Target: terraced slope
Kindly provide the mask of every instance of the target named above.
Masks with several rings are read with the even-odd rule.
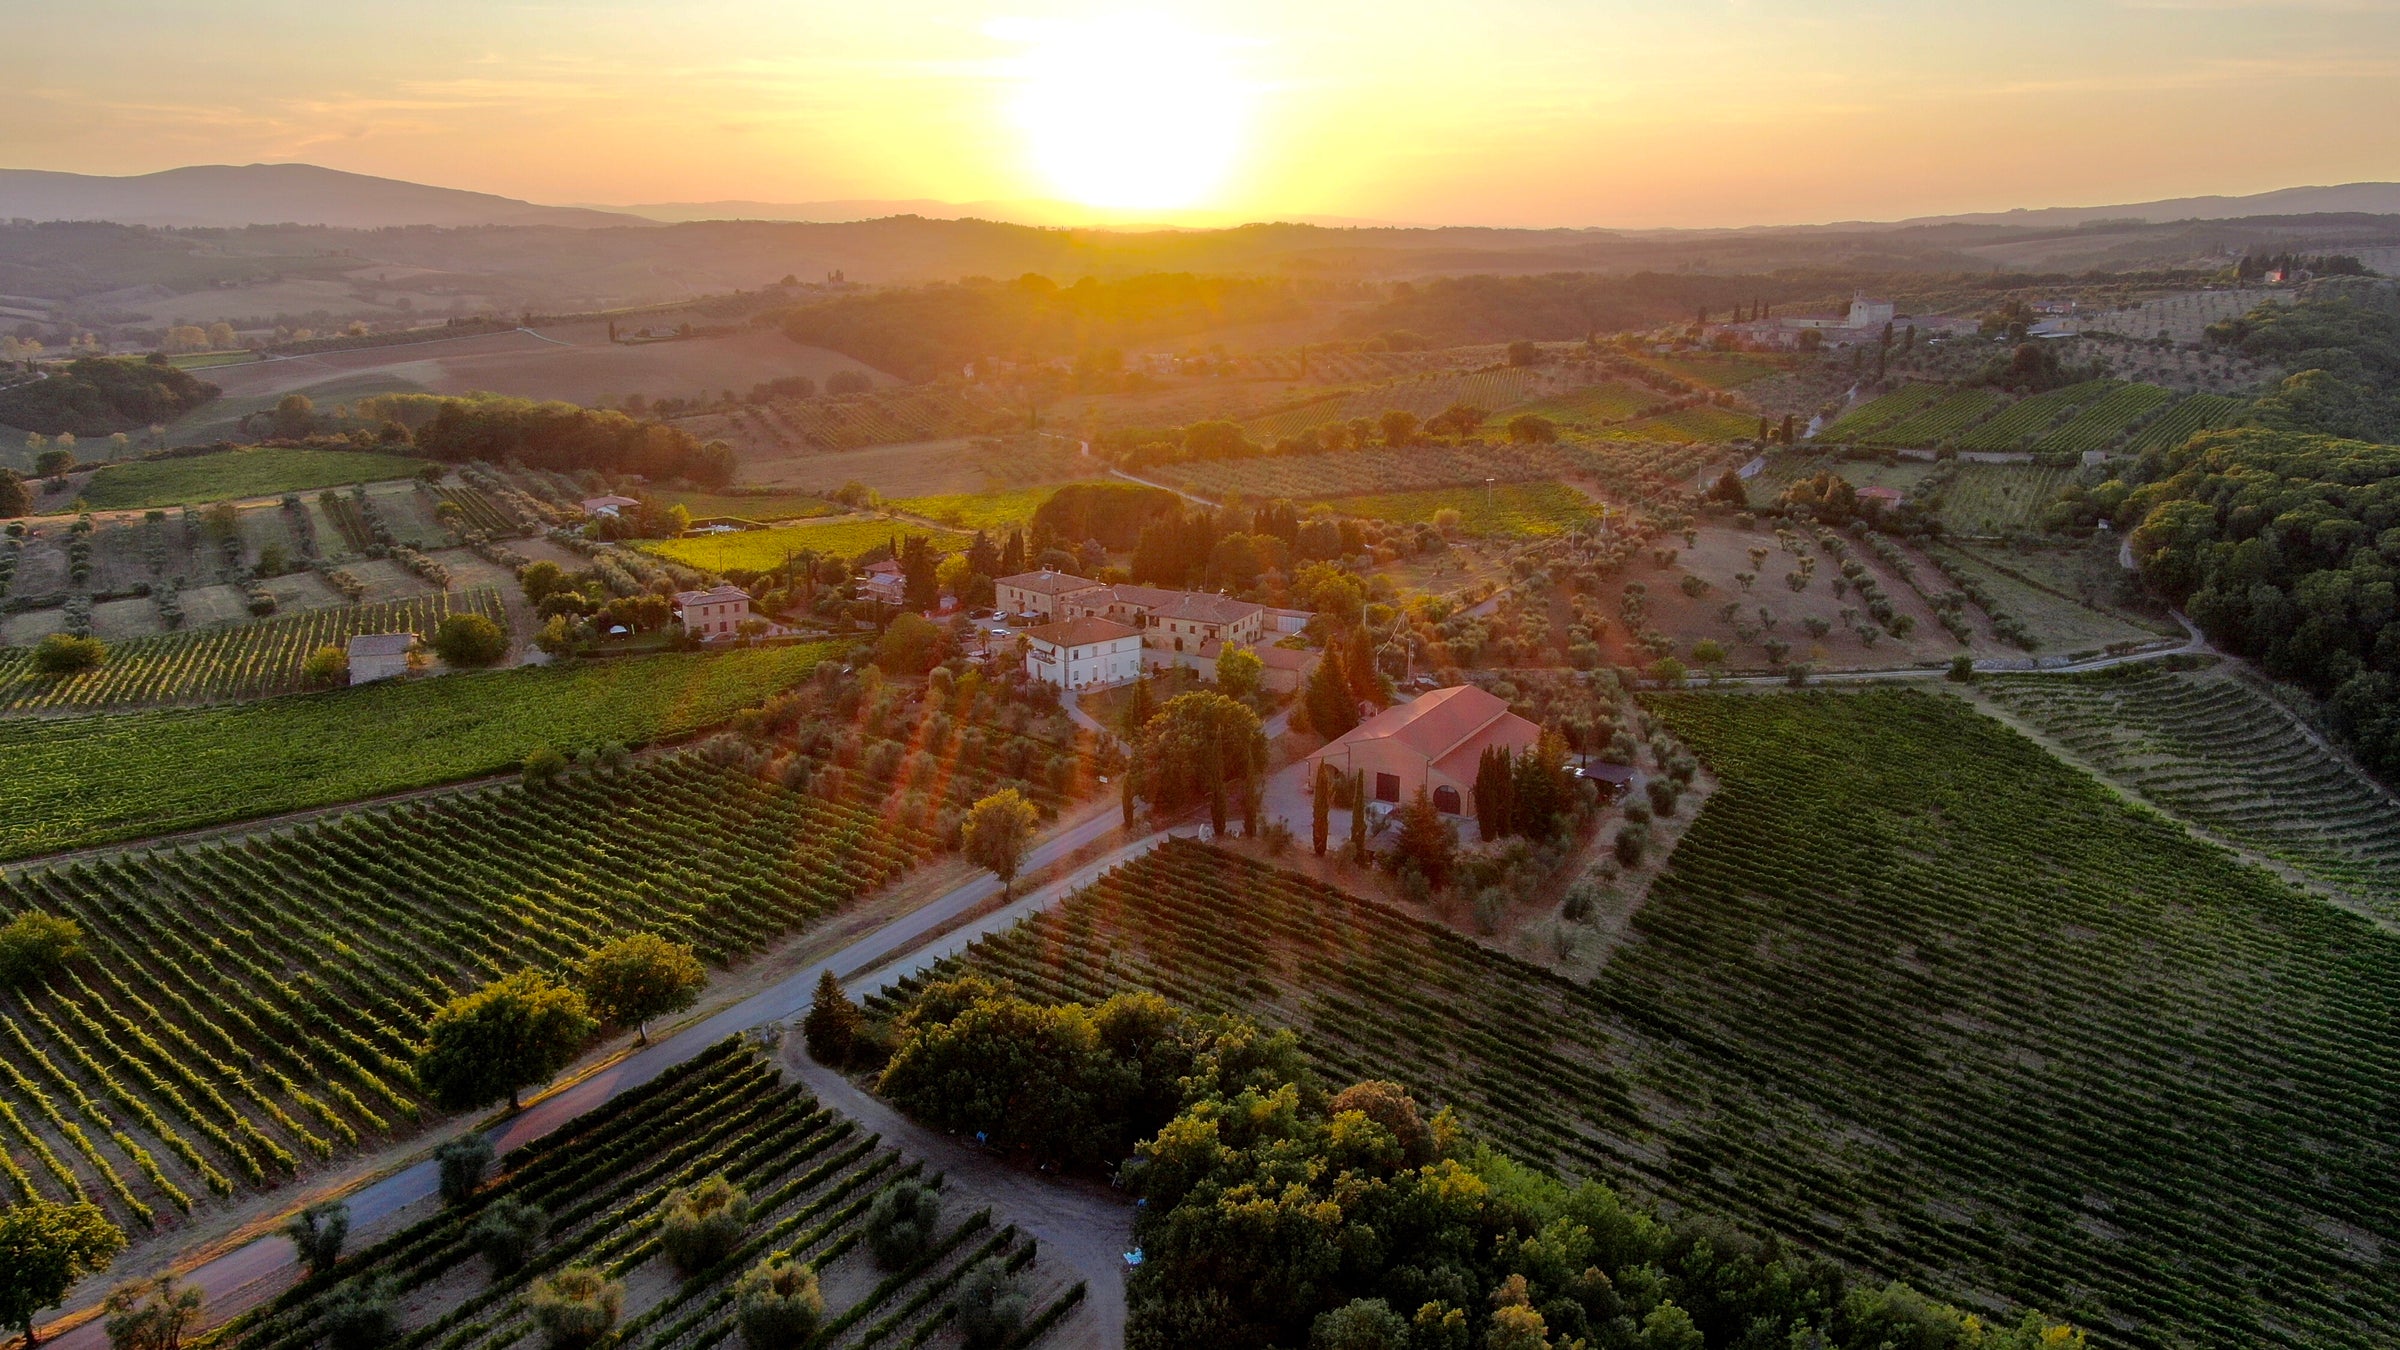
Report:
[[[2278,861],[2341,895],[2387,925],[2400,930],[2400,801],[2314,737],[2268,696],[2228,673],[2162,671],[2153,666],[2136,666],[2065,679],[2000,678],[1983,686],[1994,703],[2065,748],[2109,779],[2234,846]]]
[[[1034,1260],[1034,1243],[1011,1226],[995,1228],[987,1210],[963,1214],[951,1203],[921,1259],[888,1274],[873,1267],[863,1246],[865,1217],[878,1194],[921,1171],[780,1077],[753,1043],[737,1039],[502,1160],[508,1172],[462,1208],[446,1210],[342,1261],[338,1267],[207,1336],[204,1345],[249,1350],[310,1350],[326,1337],[328,1307],[354,1282],[385,1282],[405,1309],[394,1349],[503,1347],[538,1337],[526,1298],[538,1280],[568,1266],[588,1266],[627,1286],[624,1318],[606,1343],[634,1350],[698,1350],[740,1342],[733,1323],[733,1286],[742,1273],[775,1252],[815,1267],[827,1295],[826,1318],[811,1346],[850,1350],[920,1346],[940,1332],[953,1312],[950,1300],[967,1269],[988,1258],[1020,1272]],[[730,1257],[688,1279],[677,1280],[659,1248],[658,1220],[667,1192],[724,1176],[748,1195],[746,1237]],[[484,1209],[502,1199],[532,1206],[547,1215],[548,1233],[521,1270],[496,1274],[477,1253],[468,1229]],[[1018,1344],[1030,1344],[1082,1295],[1081,1286],[1050,1297]]]

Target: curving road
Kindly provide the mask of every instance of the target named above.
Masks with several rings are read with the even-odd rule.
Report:
[[[782,981],[530,1104],[487,1132],[498,1153],[515,1149],[690,1059],[730,1035],[796,1017],[809,1005],[819,975],[828,968],[861,990],[877,989],[1059,900],[1109,868],[1145,854],[1167,836],[1162,830],[1121,846],[1082,868],[930,943],[926,940],[1001,893],[1000,882],[986,874],[875,930],[828,958],[796,971]],[[297,1272],[296,1254],[287,1240],[278,1235],[262,1237],[179,1273],[186,1285],[204,1293],[212,1323],[273,1297]],[[366,1228],[438,1193],[438,1168],[429,1156],[346,1194],[354,1230]],[[105,1276],[86,1283],[41,1337],[63,1350],[106,1350],[107,1342],[96,1309],[114,1283]],[[1028,853],[1023,869],[1037,871],[1108,835],[1119,823],[1115,812],[1102,812],[1047,839]]]

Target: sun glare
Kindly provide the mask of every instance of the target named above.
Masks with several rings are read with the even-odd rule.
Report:
[[[1016,87],[1011,109],[1033,166],[1057,193],[1085,205],[1122,209],[1184,208],[1206,203],[1230,175],[1242,147],[1250,95],[1220,42],[1153,17],[1127,15],[1074,23],[1011,24],[997,35],[1027,44],[1025,54],[1012,64]]]

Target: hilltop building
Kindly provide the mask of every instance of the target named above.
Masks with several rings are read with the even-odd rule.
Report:
[[[1058,572],[1038,572],[999,578],[994,585],[1003,612],[1038,614],[1049,622],[1028,632],[1027,673],[1064,686],[1070,661],[1101,660],[1094,678],[1106,683],[1133,679],[1143,669],[1158,671],[1181,666],[1213,680],[1217,657],[1228,644],[1257,650],[1267,668],[1261,678],[1272,688],[1291,690],[1314,666],[1314,654],[1284,650],[1269,658],[1270,643],[1304,628],[1311,615],[1303,611],[1277,609],[1223,595],[1126,584],[1106,584]],[[1104,653],[1087,658],[1058,655],[1037,661],[1031,635],[1086,620],[1101,621],[1134,636],[1135,665],[1114,676],[1120,649],[1112,645]],[[1101,630],[1076,628],[1076,641],[1052,640],[1053,648],[1099,645],[1087,635]]]

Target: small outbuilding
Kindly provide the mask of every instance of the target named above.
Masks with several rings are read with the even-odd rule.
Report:
[[[353,686],[408,674],[409,654],[416,642],[415,634],[408,632],[362,634],[352,635],[347,644],[348,682]]]
[[[1541,735],[1538,725],[1511,712],[1506,702],[1479,687],[1463,685],[1433,691],[1378,713],[1308,756],[1307,781],[1314,782],[1319,763],[1332,763],[1340,772],[1364,774],[1371,801],[1392,804],[1404,803],[1420,786],[1428,790],[1436,808],[1446,814],[1464,814],[1484,750],[1498,745],[1517,755],[1535,746]]]

